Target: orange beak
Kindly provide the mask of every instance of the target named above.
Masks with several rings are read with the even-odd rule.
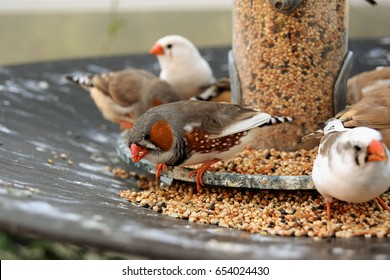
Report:
[[[149,51],[150,54],[156,55],[160,55],[164,54],[164,50],[162,46],[160,44],[156,43]]]
[[[130,147],[131,153],[132,158],[133,162],[138,162],[148,154],[148,150],[137,145],[133,143]]]
[[[374,161],[382,161],[386,160],[387,157],[386,156],[385,150],[382,142],[378,140],[372,140],[368,147],[367,151],[368,153],[368,160],[369,162]]]

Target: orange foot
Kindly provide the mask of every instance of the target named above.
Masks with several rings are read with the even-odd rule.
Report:
[[[133,127],[133,123],[128,122],[120,120],[121,121],[118,121],[119,126],[120,124],[120,128],[121,130],[130,129]]]
[[[390,212],[390,208],[379,196],[377,197],[376,198],[381,205],[389,212]]]
[[[157,183],[159,180],[159,179],[161,171],[166,172],[167,170],[167,165],[162,163],[157,163],[156,165],[155,163],[156,172],[155,176]]]
[[[201,167],[197,169],[190,172],[189,171],[189,175],[190,179],[194,174],[196,174],[197,192],[199,192],[201,191],[201,187],[204,186],[202,177],[205,171],[206,171],[211,168],[211,166],[215,163],[220,161],[220,159],[213,159],[213,160],[203,163]]]

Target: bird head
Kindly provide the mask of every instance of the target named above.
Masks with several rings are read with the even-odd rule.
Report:
[[[342,137],[341,146],[339,147],[344,147],[347,153],[353,154],[354,159],[356,164],[361,167],[366,165],[368,163],[379,162],[383,162],[387,160],[388,154],[388,150],[383,142],[381,134],[377,131],[373,129],[365,127],[358,127],[353,129],[348,130]]]
[[[165,105],[161,105],[150,109],[136,121],[132,129],[129,130],[128,141],[128,145],[131,151],[133,161],[137,162],[144,158],[155,163],[164,163],[164,156],[170,156],[174,143],[174,137],[173,132],[169,124],[161,115],[157,113],[155,109]]]
[[[159,39],[152,47],[149,51],[150,54],[156,55],[160,62],[160,63],[166,60],[171,61],[176,63],[180,63],[182,61],[187,62],[192,60],[194,61],[201,56],[198,50],[193,43],[184,37],[179,35],[169,35]]]

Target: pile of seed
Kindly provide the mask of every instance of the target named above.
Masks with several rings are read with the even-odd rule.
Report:
[[[233,10],[233,51],[241,85],[243,103],[262,109],[271,114],[290,116],[294,117],[294,124],[272,126],[259,138],[259,147],[263,148],[274,146],[282,150],[291,150],[298,147],[310,148],[301,142],[301,136],[316,130],[317,126],[333,116],[333,87],[347,52],[347,25],[348,1],[344,0],[329,1],[327,0],[305,1],[291,14],[284,14],[276,11],[268,1],[257,1],[235,0]],[[260,143],[265,143],[262,147]]]
[[[196,193],[194,184],[176,182],[172,185],[162,187],[154,180],[144,176],[140,176],[133,172],[129,173],[122,169],[111,169],[114,175],[124,179],[130,176],[137,178],[137,190],[124,190],[120,192],[120,196],[136,204],[171,217],[185,219],[189,221],[237,229],[254,233],[285,236],[308,236],[317,238],[326,237],[350,237],[354,236],[377,237],[390,237],[390,214],[375,200],[358,204],[351,204],[337,200],[333,202],[331,211],[333,219],[329,222],[327,219],[324,200],[318,192],[309,190],[301,191],[287,191],[240,189],[224,187],[204,187],[200,193]],[[233,172],[246,174],[281,175],[310,175],[317,148],[310,150],[300,150],[293,152],[278,151],[274,149],[266,150],[253,150],[247,149],[228,161],[215,164],[216,171]],[[390,191],[380,196],[386,203],[390,204]]]
[[[354,236],[375,237],[390,237],[390,214],[385,210],[374,200],[365,203],[355,204],[350,204],[340,201],[332,202],[332,220],[328,223],[324,202],[320,194],[315,191],[277,191],[212,187],[204,187],[200,193],[196,193],[196,189],[193,184],[175,183],[170,186],[161,187],[152,179],[145,178],[137,181],[138,187],[142,190],[124,190],[120,192],[120,196],[137,205],[151,209],[156,212],[172,217],[200,223],[235,229],[267,235],[292,236],[306,236],[318,238],[327,237],[341,237],[345,238]],[[390,190],[381,196],[386,203],[390,204]]]
[[[213,166],[218,171],[233,173],[248,174],[274,175],[277,176],[286,175],[293,176],[310,175],[312,170],[314,160],[317,154],[318,147],[316,147],[310,150],[300,149],[293,152],[289,152],[279,151],[275,149],[256,150],[250,149],[246,149],[235,157],[227,161],[217,163]]]

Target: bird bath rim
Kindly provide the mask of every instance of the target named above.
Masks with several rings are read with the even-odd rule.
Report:
[[[284,176],[260,175],[252,175],[236,173],[220,172],[214,172],[206,171],[203,176],[203,181],[205,185],[213,186],[260,189],[289,190],[306,190],[315,189],[310,176],[306,175],[298,176]],[[131,160],[131,152],[128,146],[128,130],[124,130],[119,137],[116,146],[116,150],[119,157],[125,162],[152,175],[156,173],[155,164],[152,163],[144,159],[136,163]],[[195,182],[195,177],[189,177],[189,174],[193,169],[177,166],[168,166],[167,172],[161,172],[161,176],[172,179],[189,182]]]

